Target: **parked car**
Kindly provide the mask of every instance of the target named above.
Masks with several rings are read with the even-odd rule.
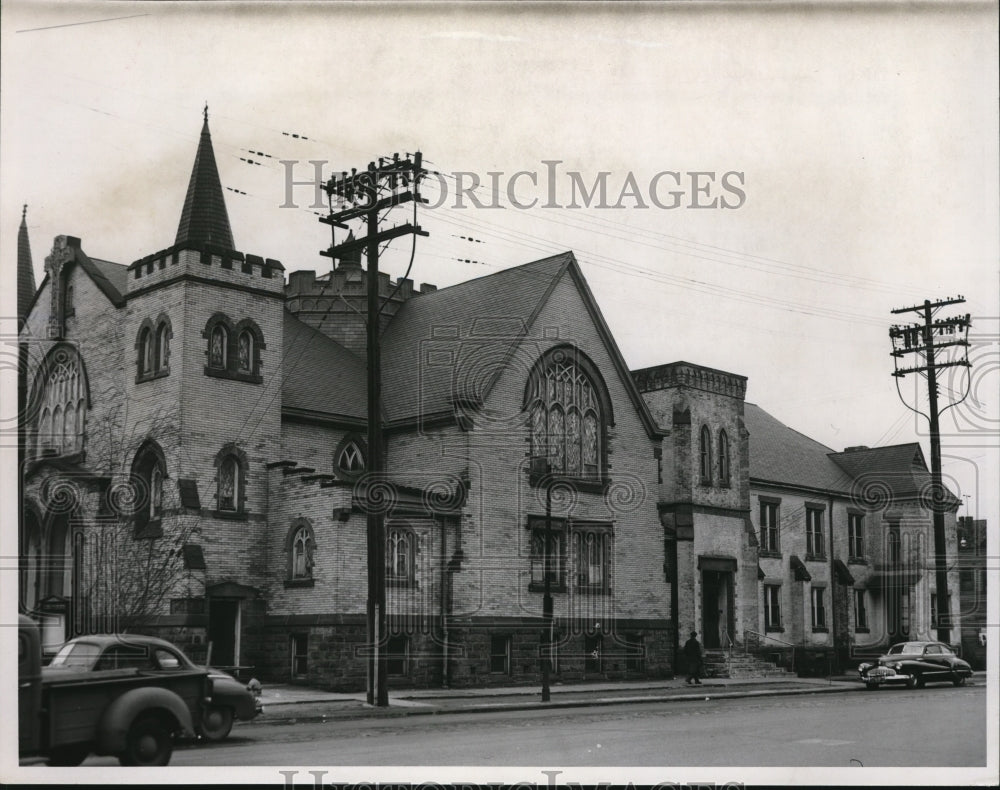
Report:
[[[970,665],[956,655],[948,645],[939,642],[909,641],[893,645],[886,654],[881,656],[876,663],[861,663],[858,668],[860,677],[868,689],[875,689],[884,684],[899,684],[910,688],[921,687],[927,682],[951,682],[956,686],[963,686],[972,673]]]
[[[37,623],[20,614],[18,634],[18,707],[19,757],[25,759],[44,758],[50,766],[79,766],[91,753],[115,756],[126,766],[163,766],[169,764],[175,741],[196,737],[195,722],[200,718],[209,692],[208,670],[182,667],[170,672],[143,672],[133,669],[94,672],[72,667],[47,673],[43,667],[40,635]]]
[[[55,676],[68,670],[100,672],[127,669],[138,670],[144,673],[169,673],[181,670],[201,669],[173,644],[155,637],[130,634],[92,635],[78,637],[66,642],[44,669],[42,675]],[[209,667],[210,693],[203,706],[200,719],[194,723],[198,735],[209,741],[224,740],[230,733],[234,720],[251,720],[263,711],[259,694],[260,684],[254,680],[245,686],[230,675],[219,669]]]

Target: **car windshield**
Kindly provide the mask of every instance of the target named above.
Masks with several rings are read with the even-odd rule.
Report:
[[[917,653],[922,653],[922,645],[918,643],[901,643],[892,646],[888,652],[891,655]]]
[[[89,642],[71,642],[60,649],[50,662],[50,666],[76,667],[88,669],[94,664],[100,653],[100,646]]]

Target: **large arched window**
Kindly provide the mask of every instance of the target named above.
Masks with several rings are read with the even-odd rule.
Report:
[[[245,515],[247,462],[245,453],[234,445],[227,445],[216,457],[215,462],[217,470],[217,500],[216,515],[232,517],[241,517]]]
[[[581,353],[572,347],[564,346],[549,351],[535,367],[529,379],[526,404],[530,417],[530,437],[533,474],[543,473],[547,469],[550,473],[594,480],[601,479],[605,468],[606,442],[606,425],[610,418],[610,403],[602,380],[595,366]]]
[[[36,374],[33,401],[35,408],[35,450],[39,454],[69,455],[83,450],[86,419],[89,402],[85,372],[78,352],[72,346],[60,345],[49,354]]]
[[[724,429],[719,431],[718,444],[718,482],[720,486],[728,486],[730,483],[730,465],[729,444],[728,435]]]
[[[699,448],[700,466],[700,473],[701,483],[707,485],[711,485],[712,481],[712,443],[711,434],[707,426],[702,426],[700,432]]]
[[[164,454],[158,444],[153,441],[147,441],[141,446],[134,459],[131,470],[131,485],[134,492],[132,512],[136,534],[142,537],[158,536],[161,532],[160,528],[163,511],[164,483],[166,476],[166,466]]]

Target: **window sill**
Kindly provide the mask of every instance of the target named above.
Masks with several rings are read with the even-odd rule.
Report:
[[[560,485],[569,486],[576,491],[588,493],[605,494],[610,482],[607,478],[594,478],[574,477],[563,474],[554,474],[549,477],[543,475],[529,474],[529,484],[534,487],[556,486]]]
[[[206,365],[203,372],[206,376],[231,380],[258,384],[262,383],[262,376],[258,374],[238,371],[214,367]]]
[[[805,561],[814,562],[825,562],[827,558],[825,555],[820,555],[806,554]]]
[[[315,584],[315,580],[312,578],[300,578],[296,579],[288,579],[284,581],[284,586],[286,589],[301,588],[312,588]]]
[[[248,520],[248,513],[244,512],[215,510],[211,513],[215,518],[234,521],[244,521]]]
[[[854,629],[855,633],[859,633],[866,634],[870,633],[870,629],[866,627],[857,627]]]
[[[780,551],[760,550],[758,554],[758,558],[765,558],[782,559],[783,555]]]
[[[567,593],[567,588],[565,583],[552,583],[549,591],[552,593]],[[530,582],[528,588],[530,592],[545,593],[545,587],[543,583],[539,582]]]
[[[152,372],[148,373],[137,374],[135,380],[136,384],[167,377],[168,378],[170,371],[168,366]]]
[[[780,626],[765,626],[765,633],[784,633],[785,629]]]
[[[829,633],[829,628],[822,626],[815,626],[811,628],[813,633]]]
[[[387,587],[399,589],[419,589],[419,585],[415,580],[397,579],[386,578],[385,583]]]
[[[869,562],[865,558],[859,557],[848,557],[848,565],[855,565],[868,566]]]

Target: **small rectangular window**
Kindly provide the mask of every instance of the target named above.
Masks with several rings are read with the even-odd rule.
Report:
[[[779,503],[771,501],[760,500],[760,548],[761,552],[776,553],[780,552],[779,537]]]
[[[386,649],[387,651],[387,673],[391,676],[405,676],[409,674],[409,660],[410,640],[407,635],[394,635],[389,637]]]
[[[811,587],[812,609],[812,627],[815,629],[826,629],[826,624],[824,595],[825,597],[825,588],[819,587]]]
[[[308,663],[307,659],[308,649],[308,634],[294,634],[290,636],[291,654],[291,672],[293,677],[306,677],[308,670]]]
[[[490,665],[490,672],[500,674],[510,674],[511,638],[509,635],[503,635],[493,634],[491,638]]]
[[[781,630],[781,617],[780,594],[781,589],[779,585],[769,585],[765,584],[763,588],[764,590],[764,609],[765,631],[772,630]]]
[[[848,513],[849,559],[864,560],[865,552],[864,515],[860,513]]]
[[[823,558],[825,555],[825,551],[823,539],[823,521],[824,511],[818,508],[806,507],[806,528],[807,546],[806,550],[807,558]]]

